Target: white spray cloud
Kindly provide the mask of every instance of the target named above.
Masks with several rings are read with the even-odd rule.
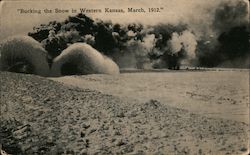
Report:
[[[136,33],[131,30],[127,32],[127,34],[129,37],[133,37],[136,36]]]
[[[0,70],[5,71],[16,71],[14,68],[19,65],[28,62],[34,70],[33,69],[32,73],[35,74],[43,76],[48,76],[49,72],[49,67],[46,59],[47,55],[47,51],[41,46],[41,44],[32,38],[28,36],[14,36],[5,40],[0,43]]]
[[[70,73],[71,74],[117,74],[119,73],[119,69],[116,63],[114,62],[109,58],[103,55],[98,51],[89,45],[85,43],[75,43],[70,46],[64,50],[63,49],[62,53],[53,60],[53,64],[51,70],[51,76],[59,76],[63,75],[65,71]],[[76,71],[73,73],[71,73],[73,71],[67,70],[67,68],[62,67],[66,64],[73,64],[74,68]]]
[[[176,54],[176,53],[180,52],[181,48],[184,48],[188,57],[188,58],[192,59],[195,58],[195,52],[197,44],[196,38],[194,34],[187,30],[185,30],[179,35],[178,33],[174,32],[172,35],[172,39],[168,41],[168,44],[170,48],[170,50],[172,54]]]
[[[143,39],[143,41],[131,39],[126,43],[126,47],[123,52],[119,52],[121,54],[117,55],[118,51],[116,54],[116,56],[117,62],[121,69],[122,68],[132,68],[145,69],[152,68],[152,65],[148,56],[148,53],[152,51],[154,49],[155,43],[155,35],[153,34],[147,34]]]
[[[148,50],[152,50],[153,49],[155,45],[155,40],[156,42],[155,37],[155,35],[153,34],[149,34],[151,35],[146,35],[148,36],[144,37],[143,42],[144,43],[142,43],[144,47]]]

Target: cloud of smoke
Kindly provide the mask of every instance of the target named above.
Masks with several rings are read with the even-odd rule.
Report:
[[[210,14],[209,18],[205,18],[208,22],[204,28],[204,33],[200,33],[200,37],[198,41],[196,54],[199,61],[199,65],[207,66],[211,67],[218,66],[218,65],[223,67],[223,64],[228,64],[232,61],[235,67],[242,66],[248,66],[246,65],[238,65],[241,63],[235,63],[235,61],[244,59],[239,57],[249,57],[245,55],[249,52],[249,42],[248,38],[249,34],[249,29],[247,28],[249,21],[249,9],[248,11],[249,5],[247,1],[241,0],[237,1],[229,0],[225,0],[227,1],[222,1],[215,6],[213,10],[208,10]],[[241,61],[242,64],[246,61]],[[225,60],[228,63],[224,63]],[[225,65],[226,68],[229,65]]]
[[[247,24],[248,22],[248,6],[246,2],[241,0],[237,1],[233,0],[228,0],[230,1],[226,1],[219,4],[215,11],[215,15],[213,19],[213,27],[215,31],[219,34],[223,32],[229,31],[232,27],[235,27]]]
[[[132,23],[128,24],[114,23],[110,21],[94,20],[82,14],[70,17],[63,22],[54,22],[35,28],[35,32],[28,34],[40,42],[42,42],[52,59],[57,56],[70,45],[76,42],[84,42],[113,59],[118,64],[120,68],[139,68],[143,69],[148,68],[179,68],[180,64],[191,65],[195,65],[213,67],[223,64],[224,61],[234,61],[240,57],[244,57],[249,51],[249,44],[248,11],[248,3],[244,0],[226,0],[218,1],[214,0],[208,1],[194,1],[188,8],[193,10],[191,14],[187,8],[183,16],[173,16],[174,20],[169,21],[167,20],[160,24],[153,24],[150,26],[146,26],[139,23]],[[239,63],[231,63],[236,65]]]

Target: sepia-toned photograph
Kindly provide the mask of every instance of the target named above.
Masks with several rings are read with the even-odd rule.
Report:
[[[107,0],[29,0],[1,0],[0,5],[0,155],[248,155],[250,150],[249,136],[250,51],[249,0]]]

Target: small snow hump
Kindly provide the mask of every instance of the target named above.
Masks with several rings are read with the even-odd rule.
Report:
[[[41,44],[32,38],[28,36],[15,36],[5,40],[0,43],[0,70],[3,71],[17,72],[21,73],[34,74],[43,76],[47,76],[49,73],[49,67],[47,61],[47,53],[45,49],[41,46]]]
[[[103,55],[98,51],[89,45],[85,43],[75,43],[71,45],[67,48],[68,49],[63,50],[61,54],[54,59],[53,62],[51,69],[51,76],[73,75],[77,75],[96,74],[119,74],[119,69],[116,63],[114,62],[109,58]]]

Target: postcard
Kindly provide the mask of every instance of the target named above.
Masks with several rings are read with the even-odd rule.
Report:
[[[12,1],[4,0],[0,2],[0,136],[0,155],[113,155],[243,155],[249,153],[249,80],[250,56],[249,1],[245,0],[155,0],[75,0],[71,1],[63,0],[50,1],[46,0],[27,1],[19,0]]]

